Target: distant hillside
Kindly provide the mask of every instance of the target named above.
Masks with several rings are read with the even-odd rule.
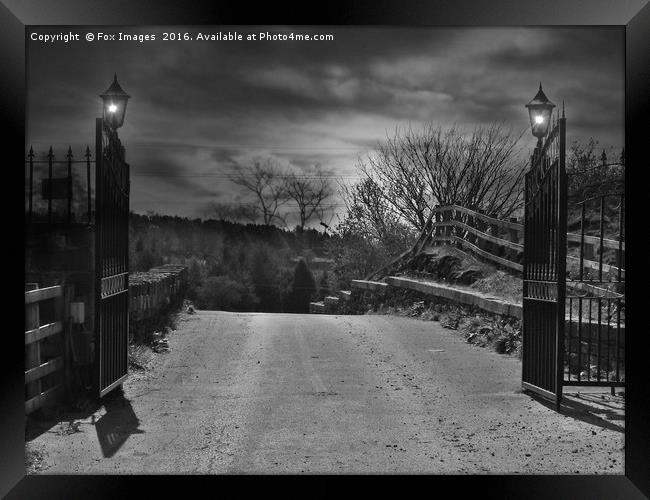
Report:
[[[130,271],[145,271],[155,266],[169,263],[186,265],[189,269],[189,287],[188,296],[199,308],[232,310],[282,311],[291,309],[292,285],[299,260],[304,259],[317,285],[314,299],[329,292],[331,277],[331,261],[326,254],[326,245],[330,238],[328,234],[311,229],[289,231],[275,226],[244,224],[221,220],[205,220],[153,214],[147,215],[130,213]]]
[[[159,259],[171,261],[193,257],[208,258],[216,258],[239,248],[260,245],[267,246],[282,255],[286,255],[288,259],[295,259],[298,255],[308,258],[325,256],[325,244],[330,235],[309,228],[301,232],[291,231],[274,226],[246,224],[220,220],[206,220],[154,214],[146,215],[130,213],[130,236],[131,268],[135,271],[144,271],[150,267],[149,259]]]

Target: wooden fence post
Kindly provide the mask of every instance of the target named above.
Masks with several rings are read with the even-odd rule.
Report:
[[[73,360],[72,351],[72,324],[70,310],[70,305],[74,296],[74,284],[67,284],[64,288],[62,296],[60,300],[60,316],[63,327],[62,336],[63,334],[62,353],[64,362],[63,373],[63,383],[66,395],[70,395],[73,384],[73,375],[72,364]]]
[[[519,238],[517,229],[511,227],[508,231],[509,235],[509,240],[515,243],[519,243]],[[511,250],[507,253],[509,253],[509,260],[514,261],[512,262],[517,262],[517,250]],[[513,223],[517,223],[517,217],[512,217],[508,219]]]
[[[464,230],[461,230],[454,222],[461,222],[462,214],[455,209],[452,209],[452,222],[453,226],[452,227],[453,235],[460,238],[464,239]],[[462,245],[460,241],[455,240],[454,243],[457,249],[462,249]]]
[[[40,327],[40,314],[39,301],[31,304],[26,304],[25,309],[25,331],[33,330]],[[29,344],[25,345],[25,371],[40,366],[40,342],[34,342]],[[31,399],[41,393],[41,379],[26,384],[26,398]],[[38,283],[25,283],[25,291],[37,290],[39,287]]]
[[[437,211],[438,207],[434,207],[434,212],[432,220],[432,232],[431,230],[432,238],[432,245],[434,246],[438,246],[439,242],[438,243],[437,238],[439,235],[439,227],[435,225],[438,222],[439,218],[439,212]]]
[[[451,228],[449,224],[450,224],[451,214],[450,210],[445,210],[443,213],[443,220],[446,224],[444,228],[445,232],[444,233],[446,238],[449,239],[451,238]]]
[[[489,242],[490,246],[489,246],[491,254],[498,256],[504,256],[504,248],[492,242]],[[499,230],[499,226],[493,223],[490,223],[488,233],[493,236],[500,237]]]

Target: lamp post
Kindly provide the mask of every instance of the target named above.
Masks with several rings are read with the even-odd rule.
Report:
[[[113,82],[106,91],[102,94],[100,96],[103,102],[103,120],[113,131],[122,126],[124,121],[127,103],[130,96],[122,89],[117,80],[117,77],[115,73]]]
[[[100,398],[123,383],[128,374],[129,304],[128,300],[129,284],[128,276],[129,262],[129,220],[130,168],[125,159],[125,151],[118,137],[117,129],[123,125],[129,96],[120,86],[115,73],[113,82],[101,96],[103,107],[102,117],[96,117],[95,168],[94,292],[94,303],[93,307],[95,336],[94,361],[92,365],[95,391]]]
[[[539,90],[533,99],[527,104],[524,106],[528,109],[532,132],[533,135],[538,138],[537,146],[538,150],[542,147],[542,139],[548,134],[551,118],[552,109],[556,106],[547,97],[543,92],[541,82],[540,83]]]

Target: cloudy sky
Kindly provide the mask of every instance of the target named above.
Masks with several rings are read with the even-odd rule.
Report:
[[[624,139],[624,31],[619,28],[342,28],[238,27],[97,28],[33,28],[36,34],[80,33],[79,41],[47,43],[28,40],[28,103],[27,142],[40,152],[51,145],[79,147],[94,143],[94,117],[102,115],[99,94],[109,86],[115,71],[124,90],[132,96],[121,135],[132,171],[131,209],[143,213],[147,211],[194,217],[207,217],[211,203],[243,200],[241,191],[227,180],[229,175],[259,159],[272,159],[308,176],[318,164],[333,177],[355,181],[355,162],[397,126],[419,126],[427,121],[445,127],[455,125],[469,128],[499,120],[519,132],[529,126],[525,104],[535,95],[540,80],[548,97],[557,104],[566,103],[568,140],[584,141],[595,137],[603,147],[621,149]],[[231,31],[244,35],[244,41],[164,41],[163,32],[212,34]],[[264,33],[332,34],[334,41],[245,41],[246,35]],[[86,32],[155,34],[156,41],[84,41]],[[527,154],[535,143],[528,133],[522,145]]]

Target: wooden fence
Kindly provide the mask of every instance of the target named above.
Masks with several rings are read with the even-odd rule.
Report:
[[[59,400],[64,391],[65,380],[64,373],[66,365],[65,352],[66,340],[64,336],[68,323],[65,312],[67,308],[66,303],[70,289],[61,285],[44,288],[38,288],[38,283],[27,283],[25,295],[25,410],[27,414]]]
[[[507,221],[498,219],[455,205],[435,208],[433,227],[430,239],[433,245],[452,244],[464,250],[468,250],[494,263],[518,272],[523,271],[523,225],[518,223],[513,219]]]
[[[58,403],[70,391],[73,359],[79,364],[79,353],[72,355],[80,349],[81,343],[74,350],[73,331],[70,327],[72,322],[72,295],[74,288],[70,285],[58,285],[40,288],[38,283],[25,283],[25,413],[29,414],[45,406]],[[129,278],[130,310],[130,319],[135,327],[150,324],[167,312],[178,308],[183,300],[187,282],[187,270],[185,266],[164,265],[142,273],[131,273]]]
[[[517,272],[523,272],[523,224],[517,223],[516,219],[506,220],[501,220],[455,205],[451,205],[434,209],[434,220],[430,240],[433,245],[451,244],[463,250],[468,250],[493,263]]]
[[[129,274],[129,310],[132,336],[146,326],[159,319],[166,313],[179,308],[183,301],[187,283],[187,268],[181,265],[167,264],[151,269],[146,272],[135,272]]]
[[[397,264],[420,253],[428,246],[452,245],[462,250],[470,252],[494,264],[506,268],[512,272],[521,273],[523,269],[523,242],[524,226],[514,218],[502,220],[456,205],[436,207],[432,212],[428,222],[414,246],[398,256],[381,268],[366,276],[366,280],[376,279],[391,272]],[[583,241],[585,252],[582,265],[586,269],[598,269],[601,263],[595,259],[600,243],[616,252],[625,250],[625,243],[617,240],[585,235]],[[579,234],[568,233],[567,238],[569,245],[581,244],[583,236]],[[603,272],[618,272],[618,268],[608,264],[602,264]],[[580,259],[570,254],[567,258],[569,263],[580,265]],[[621,270],[623,277],[625,270]]]

